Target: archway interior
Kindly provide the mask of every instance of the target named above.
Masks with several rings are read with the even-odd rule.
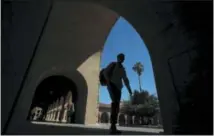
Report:
[[[36,89],[31,106],[29,111],[28,118],[26,119],[30,120],[49,121],[57,121],[62,122],[62,118],[67,115],[65,115],[69,108],[73,108],[72,109],[74,112],[76,108],[76,102],[78,97],[77,94],[77,88],[74,82],[66,77],[62,76],[52,76],[45,79],[40,83]],[[35,110],[36,109],[34,108],[41,109],[42,111],[40,117],[36,119],[34,119],[30,116],[33,114],[38,114],[31,111]],[[48,117],[52,119],[51,120],[46,118],[48,118],[47,113],[50,110],[55,108],[56,109],[55,114],[56,115],[52,115]],[[69,122],[67,121],[63,121],[68,123],[70,122],[74,123],[75,121],[75,112],[74,113],[72,117],[73,117]],[[61,118],[61,120],[57,120],[57,118]],[[67,109],[66,111],[64,110]]]
[[[119,125],[125,125],[126,123],[125,115],[124,114],[120,114],[119,117]]]
[[[133,123],[133,121],[132,116],[128,115],[127,118],[128,124],[132,125]]]
[[[101,114],[101,123],[109,123],[109,116],[107,112],[105,112]]]

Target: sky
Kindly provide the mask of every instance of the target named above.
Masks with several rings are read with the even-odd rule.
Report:
[[[135,89],[139,90],[139,83],[137,74],[132,70],[132,68],[135,63],[140,61],[144,66],[144,71],[141,77],[142,90],[143,89],[148,90],[150,94],[156,94],[156,88],[155,84],[153,71],[149,53],[145,44],[143,40],[133,27],[124,18],[120,17],[110,32],[105,43],[101,58],[101,68],[105,68],[110,62],[115,61],[116,61],[117,55],[117,54],[122,53],[124,53],[126,57],[124,62],[123,64],[126,70],[127,75],[129,79],[132,90],[136,90]],[[101,103],[105,103],[107,104],[111,102],[110,99],[108,92],[105,86],[100,86],[99,91],[99,102]],[[129,99],[129,95],[128,91],[125,86],[124,86],[122,90],[122,95],[121,100],[127,100]]]

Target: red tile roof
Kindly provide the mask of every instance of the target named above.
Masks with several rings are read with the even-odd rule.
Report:
[[[99,107],[111,107],[111,104],[109,104],[99,103]]]

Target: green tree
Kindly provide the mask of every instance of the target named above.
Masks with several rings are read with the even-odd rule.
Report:
[[[144,70],[144,67],[142,63],[141,62],[137,62],[133,67],[132,69],[137,73],[139,82],[139,87],[140,91],[142,91],[141,84],[141,78],[140,78]]]
[[[148,102],[149,96],[149,92],[146,90],[142,90],[141,92],[137,90],[135,90],[132,97],[132,104],[135,105],[144,104],[147,100]]]
[[[133,98],[127,101],[126,101],[121,109],[122,112],[127,114],[130,115],[136,115],[141,116],[150,117],[154,116],[157,112],[159,105],[158,98],[154,95],[150,95],[148,91],[144,90],[140,92],[136,90],[135,90],[133,94]]]

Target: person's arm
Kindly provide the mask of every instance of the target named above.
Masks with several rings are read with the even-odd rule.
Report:
[[[129,80],[126,73],[126,72],[124,68],[123,76],[123,80],[125,85],[128,90],[130,95],[132,95],[132,91],[130,85]]]
[[[105,68],[104,73],[103,73],[105,78],[107,81],[108,84],[110,81],[109,73],[112,68],[113,67],[115,63],[113,62],[111,63]]]

